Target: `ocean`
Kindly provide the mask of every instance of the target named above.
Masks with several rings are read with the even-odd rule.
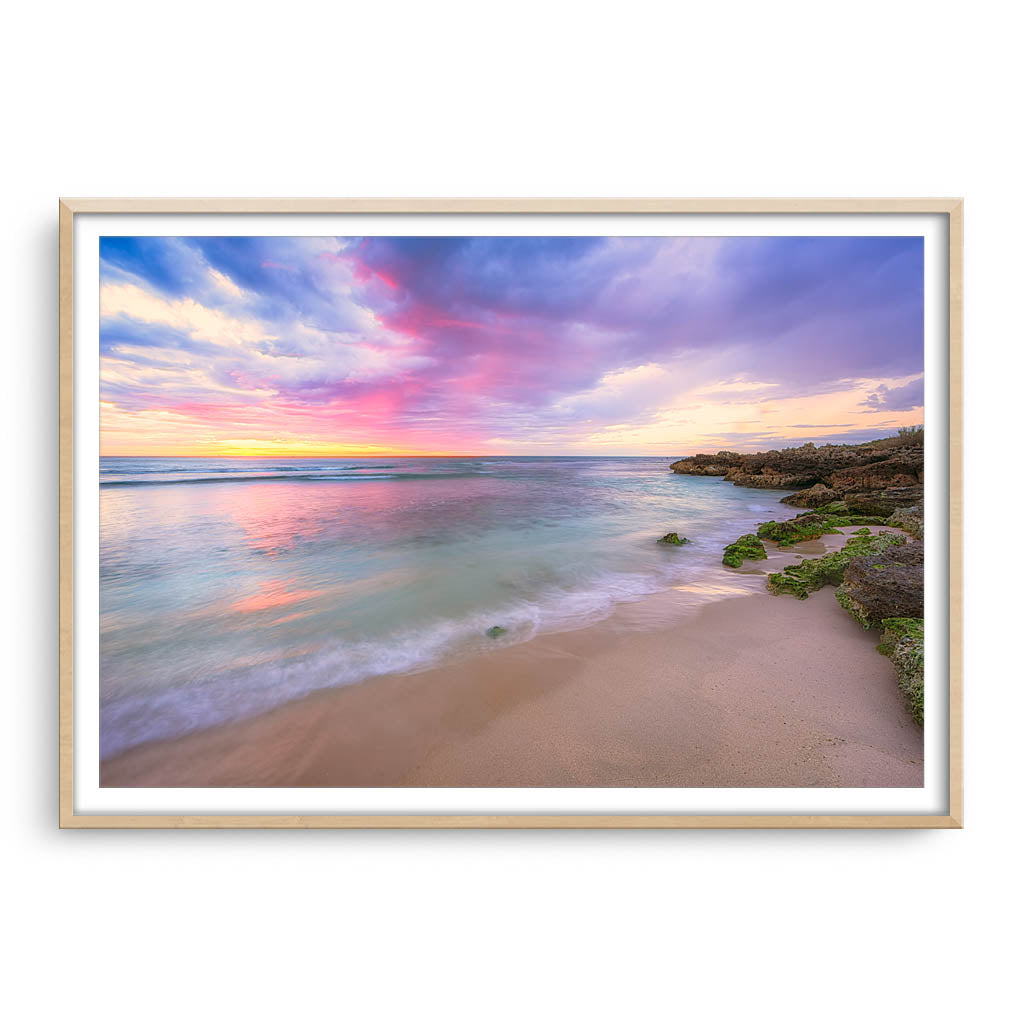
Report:
[[[513,457],[446,458],[252,459],[103,458],[100,469],[100,746],[104,759],[149,740],[172,737],[264,711],[319,689],[358,683],[378,675],[415,670],[552,632],[578,628],[607,618],[616,607],[674,587],[699,591],[701,582],[722,578],[721,549],[760,521],[780,517],[779,498],[786,492],[738,488],[719,479],[672,474],[669,458]],[[682,548],[655,543],[670,530],[692,539]]]

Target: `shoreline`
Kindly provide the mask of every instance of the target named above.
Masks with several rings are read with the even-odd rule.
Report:
[[[923,784],[923,733],[903,704],[892,664],[875,650],[879,634],[865,631],[840,607],[828,589],[802,600],[769,594],[759,583],[800,555],[812,557],[840,549],[853,529],[781,550],[771,544],[768,559],[722,571],[721,586],[709,582],[694,609],[694,589],[683,586],[621,607],[597,624],[533,639],[442,666],[317,692],[262,714],[173,739],[145,743],[100,763],[101,787],[177,786],[278,787],[681,786],[919,786]]]

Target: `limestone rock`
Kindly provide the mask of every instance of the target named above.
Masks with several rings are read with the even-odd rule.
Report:
[[[817,483],[812,486],[782,498],[780,502],[798,507],[817,509],[839,500],[839,492],[821,483]]]
[[[880,554],[871,554],[852,559],[846,569],[842,584],[837,591],[837,601],[866,628],[880,628],[883,620],[891,618],[923,618],[923,542],[914,540],[902,545],[892,547]]]
[[[887,517],[899,508],[921,503],[923,496],[924,452],[922,431],[910,436],[901,436],[861,445],[827,445],[816,447],[810,443],[794,448],[749,454],[722,451],[715,454],[699,454],[678,460],[669,466],[675,474],[719,476],[739,486],[795,490],[799,492],[782,500],[798,507],[816,508],[838,500],[845,501],[850,512]]]

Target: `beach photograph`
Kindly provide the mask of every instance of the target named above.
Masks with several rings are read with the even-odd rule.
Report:
[[[360,1024],[655,1024],[665,1018],[715,1024],[999,1021],[1016,1003],[1017,944],[1003,936],[1022,911],[1015,755],[1024,714],[1012,569],[982,538],[984,487],[1009,478],[1005,453],[1018,431],[1023,347],[1015,342],[1024,219],[1019,154],[1020,6],[782,4],[382,4],[218,5],[18,6],[5,60],[11,152],[4,247],[7,463],[5,616],[8,996],[16,1022],[98,1017],[104,1024],[269,1024],[342,1015]]]
[[[914,788],[924,786],[924,243],[920,236],[102,236],[99,241],[99,779],[101,787],[441,787]]]

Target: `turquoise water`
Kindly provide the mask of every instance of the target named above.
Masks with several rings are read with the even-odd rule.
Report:
[[[721,548],[761,520],[777,516],[780,492],[749,490],[716,479],[674,475],[665,458],[480,458],[429,459],[101,459],[100,684],[101,755],[107,757],[145,741],[179,735],[268,709],[311,691],[433,665],[479,650],[525,641],[539,633],[577,628],[605,618],[620,604],[720,572]],[[682,549],[657,544],[655,539],[673,530],[694,540]],[[496,639],[486,635],[493,625],[508,631]]]

